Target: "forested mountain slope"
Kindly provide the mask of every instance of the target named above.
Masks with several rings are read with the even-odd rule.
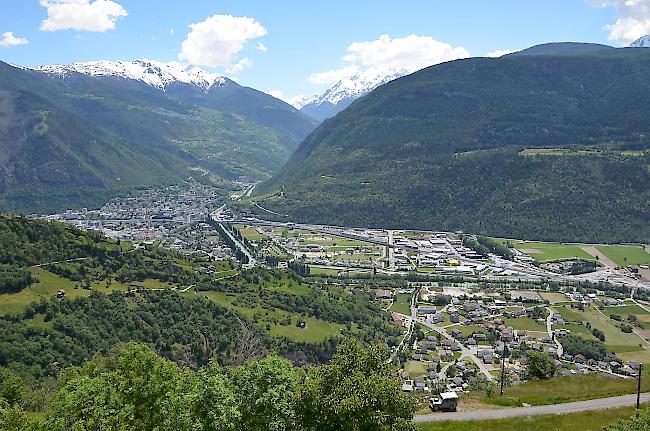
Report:
[[[93,207],[115,195],[135,188],[176,181],[187,176],[190,168],[199,167],[226,178],[245,176],[251,179],[263,179],[278,171],[301,140],[314,126],[312,121],[287,104],[258,91],[240,86],[227,78],[207,89],[189,83],[175,82],[162,89],[134,79],[112,76],[93,76],[71,70],[39,71],[16,68],[0,62],[0,210],[46,212],[77,206]]]
[[[613,48],[583,44],[550,44],[500,58],[474,58],[437,65],[383,85],[335,117],[325,122],[306,138],[280,173],[257,190],[261,206],[300,221],[366,226],[460,230],[486,234],[535,239],[591,241],[650,241],[650,50]]]

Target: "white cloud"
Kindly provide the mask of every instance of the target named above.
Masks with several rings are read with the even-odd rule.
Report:
[[[603,29],[609,32],[608,39],[625,46],[638,38],[650,33],[650,0],[592,0],[591,3],[596,6],[605,7],[615,7],[617,14],[617,19],[615,23],[605,26]]]
[[[169,33],[170,35],[174,35],[174,28],[170,28]]]
[[[262,42],[258,42],[257,46],[256,44],[256,49],[263,52],[267,52],[268,50],[268,49]]]
[[[283,100],[284,100],[284,96],[282,91],[280,90],[272,90],[268,92],[268,94],[278,99]]]
[[[519,51],[518,49],[514,50],[497,50],[489,52],[486,55],[486,57],[501,57],[505,55],[513,53]]]
[[[2,34],[2,39],[0,39],[0,47],[9,47],[14,46],[25,45],[29,43],[26,38],[16,37],[13,32],[6,32]]]
[[[179,59],[197,65],[213,67],[223,67],[227,69],[238,71],[252,64],[247,58],[237,61],[236,56],[244,47],[249,40],[264,36],[268,31],[255,19],[247,17],[236,17],[229,15],[214,15],[201,22],[189,25],[191,30],[182,44],[181,50],[178,55]]]
[[[69,29],[81,31],[103,32],[109,30],[114,29],[118,18],[128,16],[127,11],[119,4],[110,0],[41,0],[40,4],[47,9],[48,17],[42,23],[40,29],[46,31],[53,31]]]
[[[235,74],[239,72],[245,68],[252,66],[252,63],[249,58],[244,58],[236,63],[225,66],[225,70],[229,73]]]
[[[314,73],[308,77],[308,81],[315,84],[331,84],[361,71],[370,69],[381,70],[388,74],[399,71],[410,73],[429,66],[452,60],[470,57],[469,53],[465,48],[453,46],[447,43],[436,40],[431,37],[412,34],[402,38],[392,38],[384,33],[377,40],[362,42],[354,42],[347,47],[348,53],[341,59],[350,64],[340,68],[324,72]]]
[[[348,48],[350,55],[346,56],[346,61],[360,61],[363,66],[384,67],[397,70],[402,69],[410,71],[418,70],[428,66],[441,63],[446,61],[469,57],[469,52],[461,47],[454,47],[449,44],[438,41],[428,36],[420,36],[412,34],[403,38],[393,38],[384,34],[374,41],[366,42],[354,42]]]

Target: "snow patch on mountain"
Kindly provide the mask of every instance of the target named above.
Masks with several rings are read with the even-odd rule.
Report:
[[[650,35],[645,35],[636,40],[629,45],[629,47],[636,48],[650,48]]]
[[[303,108],[305,106],[315,101],[320,97],[315,95],[313,96],[308,96],[300,95],[288,99],[285,101],[294,107],[299,110]]]
[[[94,77],[115,77],[139,81],[164,91],[170,85],[180,83],[194,85],[206,91],[213,86],[223,87],[227,85],[226,78],[218,74],[212,73],[187,64],[176,62],[163,62],[145,59],[130,61],[108,61],[104,60],[74,63],[69,65],[45,65],[34,68],[34,70],[45,73],[64,76],[74,72]]]

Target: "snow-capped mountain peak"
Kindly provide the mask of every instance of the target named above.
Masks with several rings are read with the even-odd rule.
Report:
[[[650,35],[645,35],[636,40],[629,45],[629,47],[638,48],[650,48]]]
[[[163,62],[145,59],[130,61],[108,61],[104,60],[75,63],[68,65],[45,65],[34,68],[34,70],[45,73],[65,76],[74,72],[96,77],[108,76],[139,81],[164,91],[170,84],[180,83],[194,85],[206,91],[213,86],[225,86],[227,82],[226,78],[218,74],[212,73],[187,64],[175,62]]]
[[[356,73],[339,81],[327,90],[320,96],[314,96],[310,98],[301,99],[299,104],[293,104],[303,112],[319,120],[323,120],[332,116],[344,109],[356,99],[393,80],[408,74],[407,70],[391,70],[376,68],[370,68]]]
[[[359,72],[349,77],[343,78],[325,92],[325,93],[312,103],[319,104],[326,102],[335,105],[343,101],[360,97],[368,93],[381,85],[400,77],[406,74],[406,71],[387,71],[380,69],[370,69],[365,71]]]

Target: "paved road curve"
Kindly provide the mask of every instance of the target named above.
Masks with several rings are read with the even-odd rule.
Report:
[[[636,394],[567,403],[552,405],[528,407],[508,408],[493,410],[480,410],[465,412],[435,413],[424,415],[415,416],[413,420],[417,423],[449,421],[466,421],[483,420],[502,419],[515,417],[545,415],[552,414],[565,414],[636,405]],[[650,401],[650,393],[645,393],[641,394],[641,403]]]

